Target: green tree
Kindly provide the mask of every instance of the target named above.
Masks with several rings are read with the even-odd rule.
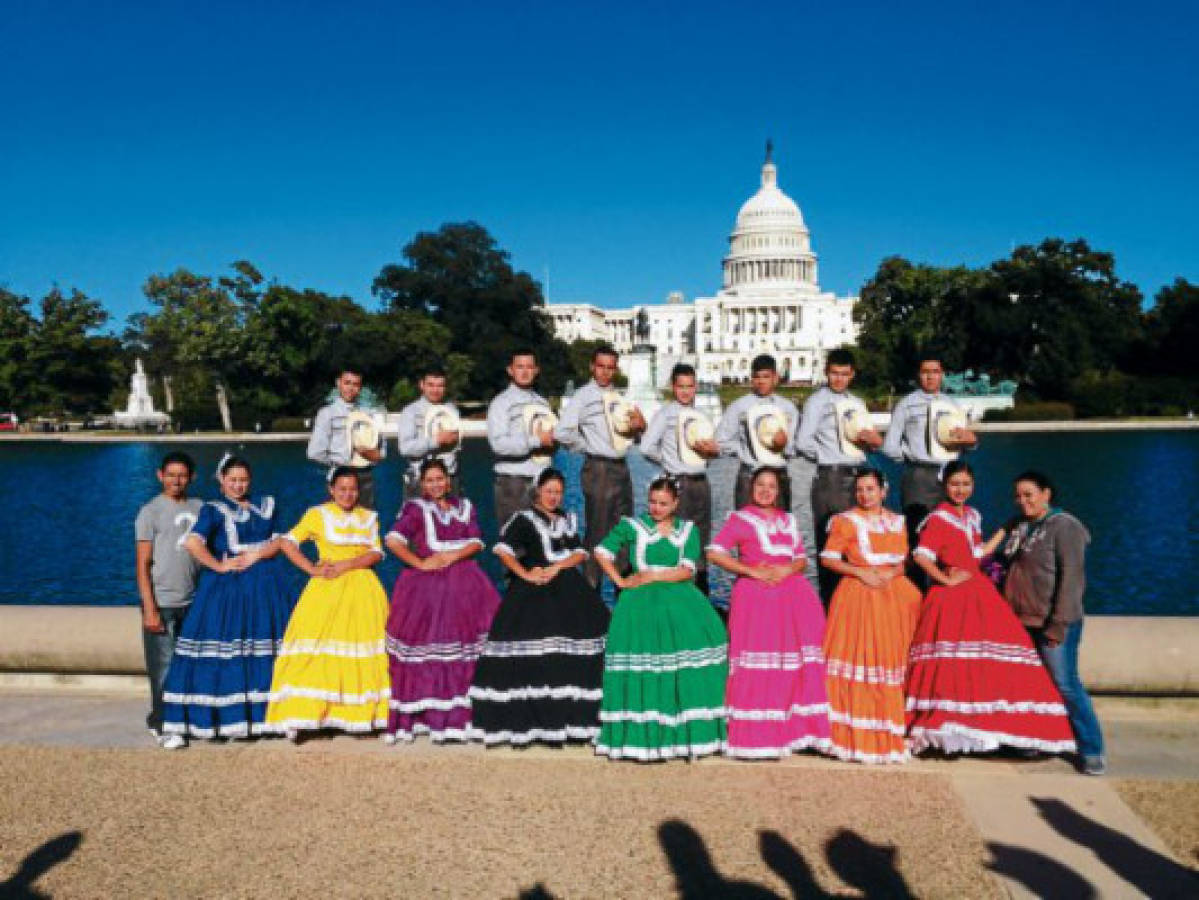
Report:
[[[1148,358],[1139,363],[1148,362],[1150,370],[1160,374],[1189,377],[1199,377],[1199,287],[1180,277],[1170,286],[1164,287],[1156,294],[1154,307],[1146,314],[1146,339]]]
[[[101,303],[74,289],[67,294],[55,287],[41,299],[29,349],[27,363],[30,378],[29,401],[34,411],[53,413],[100,413],[108,410],[111,398],[125,369],[120,341],[111,335],[94,334],[108,322],[108,315]]]
[[[506,385],[505,363],[512,350],[526,345],[540,355],[544,381],[559,389],[568,371],[564,346],[553,338],[539,284],[527,273],[512,270],[508,253],[500,249],[486,229],[474,222],[444,224],[437,232],[421,232],[403,248],[404,263],[385,266],[373,283],[373,293],[382,299],[389,313],[417,313],[430,316],[436,323],[448,329],[450,337],[449,351],[488,361],[485,365],[476,365],[470,373],[464,394],[473,399],[487,399]]]
[[[29,363],[36,323],[29,309],[30,299],[0,288],[0,411],[13,411],[24,412],[29,399],[29,390],[33,382]]]
[[[181,269],[170,275],[151,275],[142,290],[156,312],[132,317],[127,337],[134,347],[145,350],[159,372],[201,372],[212,386],[224,429],[232,430],[232,418],[228,400],[228,385],[243,366],[247,348],[245,324],[259,303],[262,276],[249,263],[237,262],[232,267],[235,274],[214,279]]]

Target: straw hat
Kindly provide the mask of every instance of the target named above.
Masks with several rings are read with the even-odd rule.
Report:
[[[865,460],[865,452],[857,444],[862,432],[873,429],[873,425],[868,411],[862,401],[854,397],[838,398],[834,405],[838,424],[838,440],[841,451],[846,456],[856,460]]]
[[[952,430],[968,428],[969,422],[965,413],[955,404],[940,398],[930,401],[928,415],[928,443],[930,456],[937,461],[947,462],[957,459],[959,443],[953,440]]]
[[[522,408],[522,415],[527,433],[532,437],[547,430],[551,432],[555,429],[558,423],[558,418],[546,403],[529,403]],[[553,452],[552,448],[541,448],[531,453],[534,459],[547,464],[552,457]]]
[[[436,404],[430,406],[425,414],[423,431],[427,441],[437,447],[436,437],[439,431],[458,432],[457,448],[461,446],[462,439],[460,418],[454,408],[445,404]]]
[[[785,456],[771,448],[771,442],[778,431],[782,431],[785,435],[789,430],[790,424],[780,408],[772,404],[763,402],[751,407],[747,413],[745,421],[752,454],[759,465],[778,467],[786,465]]]
[[[371,462],[357,452],[364,449],[375,449],[379,447],[381,434],[374,418],[370,413],[363,410],[353,410],[347,415],[345,424],[349,446],[353,452],[349,464],[354,467],[363,467],[371,465]]]
[[[715,430],[711,421],[696,409],[684,409],[680,414],[677,421],[679,454],[682,462],[693,467],[706,464],[706,459],[695,450],[696,442],[714,440]]]
[[[619,453],[624,453],[632,443],[631,436],[632,413],[636,408],[617,392],[609,390],[602,393],[603,409],[613,447]]]

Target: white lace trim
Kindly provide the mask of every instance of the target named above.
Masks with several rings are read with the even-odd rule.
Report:
[[[609,710],[600,712],[600,722],[605,723],[613,723],[630,722],[643,724],[651,722],[662,726],[673,727],[695,721],[708,721],[724,718],[727,713],[726,708],[722,706],[711,708],[695,708],[686,710],[676,715],[671,715],[654,710],[640,711]]]
[[[837,514],[853,525],[860,552],[867,563],[872,566],[902,563],[904,554],[876,552],[872,549],[870,534],[905,533],[904,517],[883,508],[878,519],[872,521],[852,510]],[[830,531],[832,523],[838,516],[834,516],[830,521]]]
[[[925,642],[911,646],[909,658],[910,663],[922,662],[935,659],[987,659],[1007,663],[1038,666],[1042,665],[1041,659],[1035,649],[1015,644],[1009,644],[987,641],[939,641],[931,643]]]
[[[278,734],[285,734],[291,731],[306,731],[328,729],[336,729],[349,733],[366,733],[387,728],[387,718],[376,718],[370,721],[352,721],[334,717],[325,717],[320,719],[304,719],[290,718],[285,720],[264,725],[264,732]]]
[[[471,686],[468,695],[471,701],[487,701],[504,703],[514,701],[537,699],[563,699],[585,701],[597,701],[602,699],[602,688],[591,689],[573,685],[552,687],[544,684],[544,686],[532,686],[503,690]]]
[[[241,639],[230,641],[204,640],[199,641],[188,638],[181,638],[175,643],[174,655],[195,658],[210,658],[227,660],[242,657],[272,657],[278,655],[283,639]]]
[[[384,641],[354,642],[330,641],[319,639],[297,639],[283,642],[278,652],[279,657],[306,655],[311,656],[332,656],[342,658],[367,659],[385,654]]]
[[[609,653],[605,660],[605,672],[633,672],[666,673],[689,669],[702,668],[725,663],[727,659],[727,644],[714,647],[659,654],[647,653]]]
[[[808,735],[797,739],[782,747],[749,747],[730,744],[726,747],[725,754],[733,758],[746,759],[776,759],[783,758],[797,752],[808,750],[815,750],[825,753],[829,753],[831,749],[831,742],[829,738]]]
[[[753,529],[761,552],[765,555],[793,559],[797,557],[801,543],[797,521],[790,513],[780,512],[769,522],[746,510],[739,510],[730,514],[742,520]],[[778,537],[790,539],[788,543],[776,543]]]
[[[507,730],[496,732],[478,731],[485,745],[504,743],[523,745],[534,741],[563,742],[567,740],[593,740],[599,733],[599,727],[585,727],[569,726],[561,729],[534,729],[524,732],[514,732]]]
[[[601,637],[586,639],[574,639],[556,636],[524,641],[486,641],[483,655],[493,657],[509,657],[553,655],[557,654],[568,655],[589,656],[603,654],[606,643],[606,637]]]
[[[391,696],[390,688],[386,688],[376,691],[370,691],[359,694],[351,694],[314,688],[290,685],[285,684],[278,691],[271,691],[269,697],[272,704],[281,702],[291,698],[320,700],[340,705],[350,706],[372,704],[387,700]]]
[[[747,709],[728,706],[728,716],[729,720],[746,721],[786,721],[792,718],[826,714],[828,710],[828,703],[794,704],[784,709]]]
[[[779,652],[775,651],[744,651],[730,659],[730,667],[735,669],[798,671],[805,666],[823,664],[825,660],[823,650],[819,645],[803,645],[796,651]]]
[[[972,714],[1013,713],[1030,713],[1042,715],[1067,716],[1067,711],[1064,705],[1058,702],[1012,701],[1001,699],[990,701],[958,701],[943,699],[933,699],[909,697],[906,702],[906,711],[916,710],[925,711],[933,710]]]
[[[935,748],[948,753],[993,751],[1004,745],[1025,749],[1039,750],[1051,753],[1064,753],[1077,751],[1074,740],[1052,741],[973,728],[956,723],[944,723],[937,729],[928,729],[918,726],[911,728],[909,746],[912,753],[918,753],[929,748]]]
[[[484,650],[486,638],[482,635],[479,640],[470,643],[458,642],[448,642],[439,644],[409,645],[389,636],[385,640],[385,648],[387,653],[402,663],[420,664],[438,662],[448,663],[461,662],[471,662],[477,660]]]
[[[163,702],[176,704],[214,707],[224,707],[249,703],[265,703],[270,701],[270,691],[250,691],[221,695],[199,694],[168,692],[163,693]]]
[[[484,733],[474,727],[434,729],[423,723],[415,723],[411,729],[399,729],[393,734],[397,741],[413,742],[418,735],[427,735],[432,743],[441,743],[449,741],[459,741],[464,742],[484,739]]]
[[[925,557],[931,561],[936,562],[937,556],[935,552],[923,546],[919,546],[914,550],[912,552],[914,557],[917,556]]]
[[[365,517],[357,515],[358,509],[347,512],[334,512],[329,503],[318,507],[323,523],[324,538],[329,544],[341,546],[365,546],[378,550],[379,546],[377,512],[363,510]],[[347,535],[339,533],[345,531],[351,532]]]
[[[447,699],[439,698],[424,698],[412,701],[401,701],[393,698],[390,702],[390,708],[401,713],[412,714],[433,710],[440,711],[449,711],[459,708],[471,708],[471,702],[468,696],[464,694]]]
[[[880,754],[876,753],[870,753],[860,750],[854,750],[831,743],[828,752],[833,756],[843,761],[858,762],[868,764],[903,764],[910,761],[910,755],[908,751],[892,751]]]
[[[673,745],[652,748],[624,745],[616,747],[598,742],[595,747],[596,756],[605,756],[613,760],[624,759],[634,759],[640,761],[652,761],[682,758],[696,758],[722,752],[728,747],[725,741],[713,741],[700,744]]]
[[[187,723],[164,722],[161,731],[165,734],[176,734],[205,739],[211,739],[216,737],[243,738],[253,735],[268,734],[272,732],[265,723],[247,723],[243,721],[213,728],[205,728]]]
[[[266,496],[261,499],[261,508],[248,500],[245,505],[236,504],[236,509],[231,509],[228,504],[232,501],[218,500],[206,502],[222,514],[225,533],[229,553],[238,554],[256,549],[268,542],[256,542],[243,544],[236,525],[248,522],[252,513],[260,518],[269,521],[274,512],[275,502],[273,496]],[[205,538],[193,530],[188,534],[196,534],[196,537]]]
[[[683,554],[686,542],[693,528],[692,522],[681,520],[680,527],[673,528],[670,535],[662,535],[656,527],[650,530],[636,517],[625,517],[635,531],[634,563],[636,571],[643,571],[651,569],[645,557],[649,546],[663,540],[668,541],[677,551],[678,562],[671,566],[655,566],[654,570],[669,570],[685,563]]]
[[[828,659],[826,663],[826,670],[829,677],[870,684],[881,684],[891,686],[902,686],[905,680],[906,670],[904,666],[891,668],[878,666],[863,666],[836,659]]]
[[[830,706],[828,716],[830,723],[845,725],[855,730],[874,731],[888,733],[895,736],[903,737],[905,733],[904,725],[887,719],[861,718],[852,716],[847,713],[835,709]]]

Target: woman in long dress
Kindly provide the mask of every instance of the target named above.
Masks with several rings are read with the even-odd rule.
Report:
[[[858,474],[854,480],[856,507],[832,517],[821,564],[842,577],[832,597],[825,641],[825,652],[833,755],[843,759],[869,763],[905,762],[908,757],[905,747],[904,688],[907,659],[921,601],[920,592],[903,573],[908,548],[904,517],[882,507],[887,487],[882,473],[870,468]]]
[[[330,474],[330,501],[310,509],[283,539],[283,553],[309,577],[288,625],[274,673],[267,726],[296,740],[302,732],[329,729],[365,734],[385,726],[390,689],[383,636],[387,604],[382,585],[372,569],[382,558],[377,513],[358,506],[359,482],[355,470],[340,466]],[[316,544],[319,560],[313,564],[302,553],[299,546],[309,540]]]
[[[421,498],[406,501],[384,543],[406,566],[395,585],[386,631],[392,696],[386,739],[411,741],[418,734],[427,734],[434,742],[472,738],[469,690],[477,661],[501,598],[473,557],[484,548],[476,512],[469,499],[449,497],[450,479],[444,462],[432,457],[420,466]]]
[[[795,517],[777,507],[780,490],[779,476],[773,469],[763,468],[753,474],[750,485],[750,504],[732,513],[708,549],[708,561],[738,576],[732,590],[729,621],[730,639],[730,672],[726,696],[728,711],[728,755],[744,758],[772,758],[807,749],[827,751],[830,735],[822,642],[825,630],[825,614],[815,590],[802,574],[808,562]]]
[[[699,534],[693,523],[675,518],[679,491],[672,479],[661,477],[649,485],[647,516],[623,518],[594,550],[599,565],[620,590],[607,638],[597,753],[614,759],[663,760],[678,757],[696,758],[724,750],[726,735],[724,699],[728,649],[726,631],[710,602],[693,584],[701,553]],[[615,558],[627,546],[633,573],[624,577],[616,568]]]
[[[1026,630],[990,580],[980,571],[979,560],[993,550],[1003,536],[1002,530],[987,544],[983,544],[980,513],[966,504],[974,489],[974,474],[967,462],[955,461],[946,466],[941,478],[947,499],[936,507],[922,527],[913,558],[933,583],[925,598],[910,653],[906,692],[907,725],[911,752],[932,748],[951,753],[987,752],[1003,746],[1057,753],[1074,751],[1067,711]]]
[[[217,467],[222,497],[205,503],[183,545],[204,568],[164,684],[164,733],[203,738],[241,738],[265,733],[265,718],[273,667],[295,599],[279,559],[274,497],[251,495],[251,469],[247,460],[226,454]]]
[[[591,740],[597,735],[605,642],[610,613],[577,568],[588,555],[580,543],[575,516],[561,510],[565,479],[560,472],[547,468],[537,479],[534,505],[513,515],[505,525],[494,551],[511,575],[508,589],[494,619],[470,689],[474,729],[486,744],[526,745],[534,741],[560,743],[571,740]]]

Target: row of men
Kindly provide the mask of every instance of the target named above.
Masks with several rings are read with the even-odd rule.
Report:
[[[840,413],[846,400],[857,400],[849,390],[856,374],[854,357],[848,349],[829,352],[825,368],[826,383],[806,400],[802,410],[777,392],[780,378],[774,357],[764,354],[752,360],[750,392],[728,405],[711,437],[689,441],[679,419],[695,414],[696,372],[689,364],[675,365],[669,382],[673,396],[648,422],[636,407],[626,412],[620,433],[613,428],[611,405],[620,356],[612,347],[601,347],[592,354],[591,379],[569,399],[559,420],[548,414],[549,404],[534,388],[540,370],[533,351],[514,351],[507,366],[510,385],[490,402],[486,431],[494,457],[494,504],[496,519],[501,525],[531,501],[533,483],[558,446],[585,456],[580,479],[584,499],[585,545],[588,551],[624,517],[633,513],[633,488],[626,453],[635,441],[644,455],[679,483],[679,516],[697,524],[705,547],[711,535],[712,497],[707,474],[708,461],[724,455],[739,460],[732,508],[745,506],[752,473],[764,465],[780,465],[781,507],[794,508],[784,461],[801,455],[817,465],[810,493],[811,514],[818,550],[822,550],[830,517],[853,506],[853,478],[866,467],[863,454],[879,450],[904,466],[900,496],[909,527],[916,527],[942,498],[939,471],[948,460],[977,445],[977,434],[963,426],[951,430],[949,448],[930,446],[929,416],[935,404],[955,406],[941,391],[944,370],[936,353],[923,353],[916,374],[919,387],[895,405],[885,440],[872,426],[858,429],[848,446]],[[405,497],[419,494],[419,464],[431,456],[439,457],[456,480],[461,431],[428,426],[432,412],[455,407],[447,401],[445,371],[431,367],[419,381],[421,397],[401,410],[398,426],[398,450],[406,462]],[[363,505],[374,507],[372,467],[386,456],[386,445],[355,449],[347,425],[356,411],[363,378],[349,369],[337,377],[338,397],[318,412],[308,448],[308,458],[329,467],[349,464],[358,454]],[[779,426],[765,435],[750,420],[766,404],[777,409]],[[599,566],[589,557],[586,574],[593,587],[600,579]],[[827,603],[836,579],[822,575],[822,593]]]

